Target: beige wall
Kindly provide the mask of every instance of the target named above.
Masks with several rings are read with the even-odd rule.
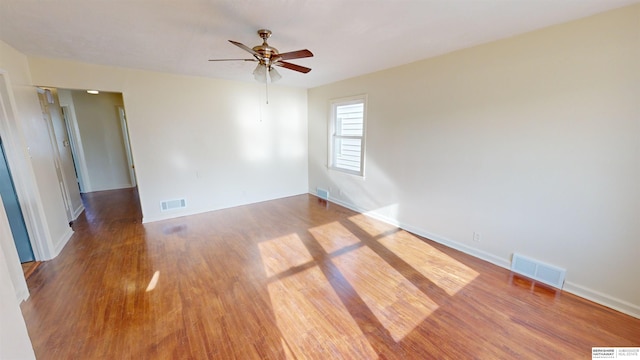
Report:
[[[145,222],[202,212],[293,195],[307,192],[307,127],[306,90],[273,86],[269,90],[270,103],[266,106],[264,85],[123,69],[51,59],[29,58],[34,83],[42,85],[71,89],[86,89],[91,88],[122,93],[127,114],[132,150]],[[161,212],[160,201],[186,198],[187,208],[169,212]]]
[[[640,271],[638,235],[640,231],[640,34],[640,4],[596,16],[407,65],[309,90],[309,191],[315,193],[317,187],[330,188],[333,200],[398,223],[409,229],[507,267],[514,251],[568,269],[565,289],[640,317],[640,287],[635,285]],[[327,170],[327,126],[330,99],[367,93],[368,99],[366,175],[364,179]],[[483,234],[480,242],[472,241],[474,231]]]

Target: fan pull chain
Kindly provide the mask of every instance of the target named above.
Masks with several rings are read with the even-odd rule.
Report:
[[[266,79],[265,83],[266,97],[266,103],[268,106],[269,102],[269,98],[268,85],[268,81],[266,73],[265,75],[265,81]]]

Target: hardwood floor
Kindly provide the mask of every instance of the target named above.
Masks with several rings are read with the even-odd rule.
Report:
[[[21,264],[25,279],[28,279],[33,273],[41,263],[40,261],[29,261],[31,262],[26,262]]]
[[[535,284],[506,270],[329,203],[305,195],[143,225],[135,190],[118,190],[85,195],[85,212],[74,224],[75,234],[58,258],[41,264],[28,280],[31,297],[21,306],[38,359],[461,359],[591,359],[591,346],[640,346],[640,320],[568,294]]]

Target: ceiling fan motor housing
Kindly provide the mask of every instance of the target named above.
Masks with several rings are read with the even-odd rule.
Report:
[[[260,54],[261,58],[258,58],[261,64],[268,66],[272,63],[276,61],[277,56],[279,53],[277,49],[268,45],[267,40],[271,35],[273,33],[269,30],[265,29],[261,29],[257,31],[259,37],[263,39],[263,44],[254,47],[251,49]]]

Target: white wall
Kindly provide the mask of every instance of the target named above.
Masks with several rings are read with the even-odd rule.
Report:
[[[132,186],[125,152],[123,135],[118,112],[118,106],[123,106],[122,94],[103,92],[96,95],[89,94],[85,91],[71,91],[75,113],[87,168],[88,187],[84,191],[89,192],[125,188]]]
[[[14,296],[14,289],[9,274],[8,264],[4,261],[0,261],[0,310],[0,325],[0,359],[35,359],[35,355],[32,346],[27,330],[18,302]],[[3,237],[8,233],[11,235],[8,223],[4,212],[4,208],[0,208],[2,215],[0,218],[0,231]],[[0,246],[0,259],[6,259],[7,255],[3,246]],[[15,253],[15,246],[13,249]]]
[[[306,90],[273,86],[269,90],[269,105],[265,104],[264,85],[166,74],[93,65],[52,59],[29,58],[34,83],[53,87],[73,89],[95,89],[122,93],[127,113],[132,151],[135,163],[144,221],[152,221],[299,194],[307,192],[307,129]],[[161,212],[160,201],[185,198],[188,208],[170,212]]]
[[[5,148],[20,201],[23,206],[23,213],[36,256],[40,260],[47,260],[56,256],[72,235],[72,231],[66,218],[63,199],[58,184],[49,134],[43,117],[36,90],[33,86],[26,56],[0,41],[0,74],[2,74],[2,82],[7,85],[8,91],[7,98],[2,97],[7,119],[0,124],[0,130],[5,144]]]
[[[401,224],[409,229],[507,267],[514,251],[568,269],[565,289],[640,317],[640,286],[637,287],[640,221],[640,5],[626,8],[404,66],[309,90],[309,191],[315,193],[317,187],[330,188],[333,200]],[[327,170],[327,126],[330,99],[368,93],[366,179]],[[472,241],[474,231],[482,234],[481,242]]]

